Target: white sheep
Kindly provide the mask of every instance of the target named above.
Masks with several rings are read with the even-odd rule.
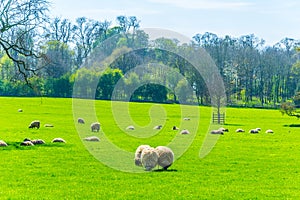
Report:
[[[223,135],[225,133],[223,131],[218,129],[219,130],[213,130],[209,133],[214,134],[218,134]]]
[[[142,151],[147,148],[152,148],[148,145],[141,145],[136,149],[135,154],[135,159],[134,157],[135,162],[135,165],[138,166],[142,166],[141,157]]]
[[[0,146],[4,147],[2,146],[8,146],[6,142],[2,140],[0,140]]]
[[[97,131],[95,132],[99,132],[100,128],[100,126],[101,126],[99,122],[95,122],[91,124],[91,131],[93,132]]]
[[[39,120],[35,120],[31,122],[29,126],[29,128],[35,128],[39,129],[40,127],[40,121]]]
[[[182,118],[186,121],[190,121],[190,118]]]
[[[159,146],[155,148],[155,150],[158,155],[158,162],[157,162],[159,166],[160,166],[165,170],[167,170],[172,164],[174,160],[174,155],[173,151],[169,148],[165,146]]]
[[[34,146],[34,144],[30,141],[24,141],[19,145],[24,146]]]
[[[218,129],[221,130],[223,132],[229,132],[229,129],[221,127],[221,128]]]
[[[18,109],[18,112],[23,112],[23,110],[22,109]]]
[[[270,129],[268,129],[268,131],[267,129],[265,133],[274,133],[274,131]]]
[[[85,122],[83,118],[78,118],[77,121],[79,124],[85,124]]]
[[[175,126],[174,127],[173,125],[172,130],[178,130],[180,129]]]
[[[147,148],[143,149],[141,156],[141,161],[142,165],[146,170],[147,171],[151,171],[158,163],[158,155],[155,150],[154,148],[150,147],[151,148]]]
[[[97,142],[101,140],[97,137],[95,136],[92,136],[84,138],[85,141],[92,141]]]
[[[259,130],[255,129],[252,129],[248,132],[254,134],[260,133],[259,132]]]
[[[36,140],[31,140],[31,144],[32,143],[35,145],[41,144],[45,144],[44,140],[40,139],[34,139]]]
[[[52,143],[66,143],[66,141],[64,139],[60,138],[54,138],[52,141]]]
[[[190,133],[187,129],[183,129],[180,133],[181,134],[190,134]]]
[[[235,131],[238,133],[243,132],[245,132],[243,129],[239,128]]]
[[[127,127],[126,130],[135,130],[135,127],[132,125],[131,125]]]
[[[162,128],[162,125],[157,125],[159,126],[156,126],[152,129],[159,130]]]

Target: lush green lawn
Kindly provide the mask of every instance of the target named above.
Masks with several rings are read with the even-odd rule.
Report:
[[[211,152],[204,158],[199,158],[199,153],[210,123],[211,109],[206,107],[200,107],[199,129],[195,132],[195,122],[197,118],[197,107],[191,106],[186,106],[181,109],[178,105],[160,105],[133,103],[129,105],[129,114],[136,124],[137,129],[133,132],[124,131],[125,126],[132,124],[126,115],[126,104],[118,102],[114,107],[115,115],[111,112],[111,102],[103,101],[96,101],[95,106],[96,114],[102,126],[100,134],[96,133],[102,141],[95,143],[82,142],[83,137],[93,135],[90,131],[89,124],[95,119],[85,107],[76,111],[75,118],[77,114],[82,114],[86,120],[87,124],[80,126],[74,123],[72,108],[72,99],[24,98],[4,98],[0,99],[0,139],[8,143],[10,147],[1,147],[0,152],[1,165],[0,170],[0,199],[300,199],[300,128],[291,128],[283,125],[300,124],[297,119],[283,116],[276,110],[265,110],[226,108],[226,126],[231,131],[220,137]],[[145,143],[155,146],[168,144],[180,154],[187,148],[184,154],[180,157],[176,161],[166,172],[156,171],[145,173],[136,173],[113,169],[107,165],[113,164],[121,169],[125,166],[135,172],[144,172],[142,168],[134,167],[133,156],[130,161],[122,160],[122,156],[115,156],[117,152],[109,153],[111,149],[105,149],[105,141],[109,141],[126,153],[133,154],[137,146]],[[46,141],[46,145],[30,147],[20,147],[19,143],[26,137],[33,139],[41,138]],[[181,136],[170,129],[174,125],[191,130],[191,135]],[[258,134],[240,133],[235,133],[235,129],[242,128],[247,131],[260,126],[262,132]],[[39,130],[28,129],[29,122],[38,118],[43,125]],[[52,144],[51,140],[56,137],[61,137],[67,140],[67,144]],[[157,125],[160,121],[164,126],[161,132],[156,132],[152,129],[153,125]],[[103,164],[98,160],[102,160],[103,153],[108,154],[106,158],[114,161]],[[264,134],[265,129],[273,129],[275,134]],[[43,127],[45,123],[53,124],[54,128],[47,128]],[[183,121],[182,117],[190,117],[191,121]],[[22,113],[17,112],[19,108],[24,109]],[[138,134],[146,134],[141,139]],[[93,152],[96,157],[89,153],[88,149]],[[87,105],[94,101],[85,101]],[[176,137],[177,143],[172,141]],[[132,162],[132,166],[127,165]]]

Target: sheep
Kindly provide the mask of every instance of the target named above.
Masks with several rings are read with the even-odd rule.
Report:
[[[252,129],[248,132],[254,134],[256,134],[260,132],[256,129]]]
[[[0,140],[0,146],[5,147],[3,146],[8,146],[6,142],[2,140]]]
[[[100,128],[100,123],[99,122],[95,122],[91,124],[91,131],[93,132],[97,131],[95,132],[99,132]]]
[[[33,145],[45,144],[44,140],[40,139],[34,139],[36,140],[31,140],[31,143],[35,144]]]
[[[135,127],[131,125],[127,127],[126,130],[135,130]]]
[[[95,136],[92,136],[84,138],[85,141],[92,141],[97,142],[101,140],[97,137]]]
[[[221,130],[223,132],[229,132],[229,129],[221,127],[221,128],[218,129]]]
[[[246,132],[244,130],[239,128],[239,129],[236,130],[237,133],[244,132]]]
[[[162,125],[157,125],[159,126],[156,126],[152,129],[160,130],[162,127]]]
[[[213,130],[209,133],[213,134],[217,134],[224,135],[224,132],[223,131],[218,129],[219,130]]]
[[[172,130],[178,130],[180,129],[175,126],[174,127],[173,125]]]
[[[34,144],[30,141],[24,141],[19,145],[24,146],[34,146]]]
[[[190,134],[190,132],[188,130],[184,129],[179,133],[182,134]]]
[[[134,157],[135,162],[135,165],[138,166],[142,166],[141,157],[142,151],[147,148],[152,148],[148,145],[141,145],[136,149],[135,154],[135,159]]]
[[[40,121],[39,120],[35,120],[31,122],[29,126],[29,128],[35,128],[39,129],[40,127]]]
[[[186,121],[190,121],[190,118],[182,118]]]
[[[265,133],[274,133],[273,130],[269,129],[268,130],[267,129]]]
[[[18,112],[23,112],[23,110],[22,109],[18,109]]]
[[[155,150],[158,155],[158,162],[157,162],[159,166],[160,166],[165,170],[167,170],[172,164],[174,160],[174,155],[173,151],[169,148],[165,146],[159,146],[155,148]]]
[[[151,148],[147,148],[143,149],[141,156],[141,161],[142,165],[146,170],[147,171],[151,171],[158,163],[158,155],[155,150],[154,148],[150,147]]]
[[[79,124],[85,124],[85,122],[83,118],[78,118],[77,121]]]
[[[66,141],[64,139],[60,138],[54,138],[52,141],[52,143],[66,143]]]

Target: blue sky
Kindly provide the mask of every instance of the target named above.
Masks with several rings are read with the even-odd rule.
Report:
[[[228,35],[235,37],[253,33],[258,37],[266,40],[266,44],[272,45],[279,41],[285,37],[300,39],[300,0],[195,0],[83,0],[49,0],[52,4],[50,10],[52,15],[65,18],[72,20],[82,16],[101,21],[106,20],[114,22],[118,15],[135,16],[141,21],[141,28],[162,28],[171,30],[182,34],[190,38],[198,33],[202,34],[206,32],[211,32],[216,34],[221,37]]]

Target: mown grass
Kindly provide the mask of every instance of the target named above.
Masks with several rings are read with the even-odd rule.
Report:
[[[110,168],[97,160],[86,148],[76,128],[85,131],[87,136],[92,134],[89,129],[89,119],[87,114],[86,124],[80,127],[73,120],[72,99],[36,98],[16,98],[2,97],[0,101],[1,108],[0,115],[0,139],[5,140],[10,147],[0,147],[1,171],[0,182],[1,186],[0,199],[300,199],[300,177],[300,136],[299,127],[289,127],[290,124],[300,124],[299,120],[281,115],[278,110],[267,110],[227,108],[225,127],[231,131],[220,137],[212,151],[205,158],[199,159],[199,153],[210,123],[211,109],[207,107],[200,107],[200,116],[199,127],[191,144],[186,152],[171,166],[169,171],[155,171],[147,173],[129,173]],[[171,130],[172,125],[180,126],[183,117],[178,105],[163,105],[135,103],[131,103],[129,107],[131,117],[137,125],[151,132],[153,124],[161,120],[164,126],[163,130],[148,138],[140,138],[128,135],[124,129],[125,125],[130,125],[129,119],[121,117],[122,125],[116,122],[111,111],[111,101],[96,101],[95,106],[98,119],[101,123],[103,129],[99,135],[102,141],[104,136],[117,146],[127,152],[133,152],[139,144],[147,143],[153,146],[169,144],[177,133]],[[35,139],[40,138],[46,141],[46,145],[30,147],[20,147],[20,142],[25,138]],[[190,128],[193,120],[197,120],[194,106],[185,106],[186,112],[190,112],[191,122],[182,122],[181,127]],[[237,128],[242,128],[247,131],[260,126],[262,132],[258,134],[240,133],[233,132]],[[40,119],[42,126],[39,130],[28,129],[28,124],[35,119]],[[51,140],[56,137],[61,137],[67,140],[67,144],[52,144]],[[163,117],[156,121],[149,116],[149,111],[157,113]],[[125,104],[119,102],[120,110],[119,115],[126,111]],[[264,131],[269,128],[274,130],[275,134],[265,134]],[[54,124],[53,128],[42,127],[45,123]],[[17,112],[19,108],[24,109],[22,113]],[[119,158],[113,158],[117,164]],[[143,172],[142,168],[135,169]],[[97,145],[102,145],[101,140]]]

